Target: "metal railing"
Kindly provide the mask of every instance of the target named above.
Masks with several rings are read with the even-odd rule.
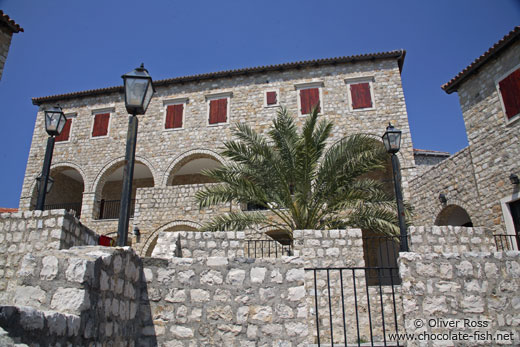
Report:
[[[44,210],[63,209],[67,210],[68,211],[74,211],[76,216],[79,218],[81,214],[81,210],[82,204],[81,202],[79,203],[66,203],[48,204],[44,205]]]
[[[365,279],[367,271],[375,270],[380,275],[384,271],[397,272],[397,268],[341,267],[339,268],[305,268],[306,274],[306,284],[313,288],[311,293],[314,318],[312,321],[314,342],[319,346],[367,346],[402,346],[402,341],[399,341],[399,330],[403,330],[400,313],[396,310],[400,307],[396,303],[396,292],[392,283],[392,287],[384,287],[380,285],[372,288]],[[390,276],[390,282],[395,277]]]
[[[514,234],[495,234],[494,237],[497,251],[518,250],[520,250],[520,238],[518,235]]]
[[[118,219],[120,214],[121,202],[120,200],[106,200],[102,199],[100,202],[100,208],[99,219]],[[130,204],[130,218],[134,218],[135,203],[136,199],[131,199]]]
[[[283,256],[290,256],[294,254],[293,249],[293,241],[288,239],[279,241],[275,240],[247,240],[247,246],[246,253],[248,258],[277,258]]]
[[[369,270],[365,271],[367,278],[367,282],[369,286],[378,285],[387,285],[400,284],[401,280],[398,271],[376,270],[373,268],[391,268],[396,269],[398,268],[397,261],[399,254],[399,240],[397,237],[387,236],[362,236],[365,265]]]

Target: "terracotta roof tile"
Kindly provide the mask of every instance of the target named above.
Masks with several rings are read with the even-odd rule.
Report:
[[[392,51],[331,58],[302,61],[273,65],[262,66],[216,72],[178,77],[154,81],[154,87],[188,82],[200,80],[231,77],[239,75],[262,73],[270,71],[281,71],[291,69],[295,69],[312,66],[332,65],[344,63],[352,63],[358,61],[393,58],[398,60],[399,68],[401,72],[406,52],[405,50],[396,50]],[[106,94],[116,92],[123,92],[123,86],[114,86],[105,88],[82,91],[64,94],[32,98],[33,105],[40,105],[46,102],[55,102],[61,100],[79,97]]]
[[[515,41],[520,37],[520,26],[516,26],[513,30],[503,37],[501,40],[496,43],[483,54],[475,60],[468,66],[448,82],[441,86],[441,87],[446,93],[450,94],[458,89],[459,85],[482,65],[495,55]]]
[[[11,213],[18,212],[18,208],[6,208],[0,207],[0,213]]]
[[[3,23],[7,25],[14,33],[23,32],[24,32],[24,29],[13,20],[6,14],[1,10],[0,11],[0,23]]]

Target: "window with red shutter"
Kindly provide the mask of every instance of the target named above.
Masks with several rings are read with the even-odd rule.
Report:
[[[506,115],[509,120],[520,113],[520,69],[518,69],[499,82],[499,87]]]
[[[270,91],[266,92],[266,106],[273,106],[278,104],[277,96],[277,92],[275,91]]]
[[[108,135],[108,129],[110,117],[110,113],[101,113],[95,115],[94,123],[93,127],[92,136],[93,137],[105,136]]]
[[[182,128],[183,124],[183,118],[184,104],[177,104],[173,105],[168,105],[167,108],[166,112],[165,129],[169,129]]]
[[[209,124],[227,123],[227,106],[228,98],[222,98],[220,99],[216,99],[210,100],[209,111]]]
[[[55,141],[58,142],[68,141],[69,139],[70,132],[72,120],[71,118],[68,118],[63,128],[61,134],[55,137]]]
[[[372,108],[372,101],[370,87],[370,83],[367,82],[363,83],[350,84],[351,99],[352,103],[352,108],[355,109]]]
[[[313,108],[317,106],[318,108],[318,112],[321,112],[319,94],[319,88],[310,88],[306,89],[300,89],[300,99],[301,113],[302,115],[306,114],[310,114]]]

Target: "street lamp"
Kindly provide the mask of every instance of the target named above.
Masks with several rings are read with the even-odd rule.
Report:
[[[136,140],[137,138],[138,120],[136,115],[145,114],[147,108],[155,91],[152,83],[152,79],[142,63],[141,66],[122,76],[124,82],[125,100],[125,104],[127,111],[130,115],[127,136],[125,163],[123,175],[123,184],[121,196],[120,212],[118,226],[118,246],[125,246],[127,242],[130,211],[130,205],[132,190],[133,173],[134,169]]]
[[[386,129],[386,131],[382,137],[384,145],[385,145],[387,152],[391,154],[392,167],[395,192],[397,203],[397,209],[400,232],[400,252],[409,252],[408,246],[407,233],[404,212],[404,207],[400,182],[400,175],[398,163],[398,160],[395,154],[400,150],[401,135],[402,133],[400,130],[396,129],[389,123],[389,125]]]
[[[45,117],[45,129],[49,136],[47,143],[42,172],[39,176],[40,180],[40,184],[37,184],[38,192],[38,196],[36,210],[44,210],[44,206],[46,194],[49,192],[52,185],[51,179],[49,175],[55,140],[55,136],[58,136],[64,128],[66,122],[66,118],[60,106],[56,105],[57,106],[51,107],[44,111]]]

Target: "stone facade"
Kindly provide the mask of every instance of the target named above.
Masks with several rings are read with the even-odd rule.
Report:
[[[156,82],[157,93],[152,100],[145,116],[139,116],[139,128],[137,140],[136,161],[143,169],[139,178],[153,180],[153,188],[137,188],[136,215],[132,223],[140,229],[142,242],[168,224],[190,223],[195,224],[208,217],[193,204],[193,195],[200,185],[198,166],[224,162],[219,153],[223,141],[231,139],[233,124],[245,122],[260,133],[266,133],[277,113],[277,107],[264,107],[265,91],[277,90],[280,104],[288,108],[291,114],[298,115],[299,87],[311,84],[320,87],[323,116],[335,123],[331,144],[346,135],[357,133],[368,133],[380,138],[389,122],[403,131],[402,149],[399,153],[405,196],[410,197],[408,183],[413,174],[414,164],[411,139],[400,75],[403,52],[392,53],[376,54],[372,60],[364,56],[351,60],[325,60],[315,63],[288,64],[275,68],[241,70],[228,75],[221,73],[209,74],[210,77],[186,77]],[[35,178],[41,170],[47,136],[43,126],[44,109],[58,101],[66,113],[73,117],[69,140],[55,143],[51,177],[56,170],[75,171],[74,177],[83,184],[81,222],[104,235],[116,232],[116,222],[97,220],[105,183],[112,182],[123,164],[128,120],[121,88],[109,88],[105,90],[33,99],[39,107],[20,202],[20,210],[29,210],[35,195]],[[361,80],[371,80],[374,108],[352,110],[349,99],[349,81]],[[216,94],[229,96],[228,123],[208,126],[208,98]],[[183,129],[164,130],[165,105],[174,100],[185,102]],[[94,115],[98,112],[110,112],[109,136],[95,138],[91,137]],[[298,116],[295,121],[301,126],[306,117]],[[136,250],[140,253],[144,244],[133,243]],[[59,184],[55,184],[53,190],[60,191]]]
[[[443,87],[450,93],[457,90],[465,123],[469,146],[411,181],[412,200],[417,212],[416,225],[430,224],[438,219],[443,209],[455,206],[462,208],[467,212],[473,224],[493,229],[496,234],[516,234],[508,204],[519,199],[518,185],[512,185],[509,181],[509,175],[513,173],[520,174],[520,167],[517,159],[520,154],[520,135],[518,117],[508,120],[506,116],[497,85],[500,80],[516,69],[520,68],[519,62],[520,52],[520,28],[514,30],[455,78]],[[447,198],[447,206],[441,206],[438,199],[439,193],[444,193]]]

